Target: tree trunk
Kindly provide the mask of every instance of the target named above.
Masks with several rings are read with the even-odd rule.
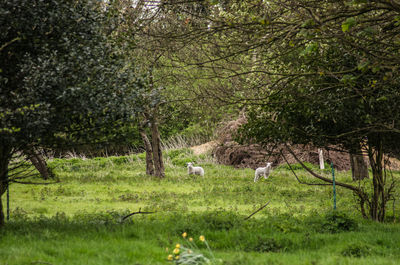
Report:
[[[5,218],[4,213],[3,206],[1,198],[2,196],[6,191],[9,184],[8,179],[8,165],[10,160],[11,152],[11,148],[1,143],[0,150],[0,227],[4,226],[5,222]]]
[[[365,178],[369,178],[369,174],[367,165],[364,159],[363,155],[357,154],[350,154],[351,169],[352,173],[352,177],[353,181],[361,180]]]
[[[35,150],[33,147],[31,150],[29,150],[25,151],[26,154],[28,158],[35,167],[39,172],[41,174],[42,178],[46,180],[53,177],[53,174],[50,168],[48,167],[46,162],[43,156],[36,151]]]
[[[370,147],[368,153],[370,162],[373,176],[373,192],[371,200],[370,215],[372,219],[379,222],[383,222],[385,217],[386,211],[386,207],[387,197],[385,193],[385,181],[383,177],[383,155],[382,144],[380,140],[379,140],[378,144],[374,145],[376,149],[372,150]]]
[[[5,217],[3,208],[1,196],[0,197],[0,228],[4,226],[5,224]]]
[[[154,167],[153,156],[153,152],[151,144],[143,127],[139,125],[139,132],[141,136],[142,140],[144,144],[146,155],[146,174],[149,175],[154,175]]]
[[[163,161],[161,146],[161,142],[160,135],[158,128],[157,111],[157,107],[153,112],[152,122],[151,124],[152,140],[153,156],[155,168],[155,176],[162,178],[166,177],[165,176],[165,171]]]

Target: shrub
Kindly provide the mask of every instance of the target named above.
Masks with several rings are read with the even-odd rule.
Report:
[[[321,228],[322,232],[326,232],[335,233],[346,231],[353,231],[357,229],[358,225],[355,220],[349,217],[349,216],[342,212],[337,211],[333,211],[326,214],[321,224]]]
[[[107,158],[113,163],[117,165],[121,165],[124,164],[129,163],[129,161],[128,157],[124,156],[112,156]]]
[[[352,244],[347,246],[341,251],[341,255],[348,257],[363,257],[371,254],[371,246],[361,243],[357,243],[359,244]]]
[[[284,247],[273,238],[269,238],[263,239],[260,238],[255,246],[253,250],[259,252],[278,252],[282,250],[283,248]]]
[[[191,162],[196,163],[197,161],[195,157],[194,156],[192,157],[176,158],[171,161],[173,165],[177,166],[184,167],[188,164],[187,163]]]
[[[243,222],[243,218],[240,218],[240,216],[232,212],[219,211],[215,212],[207,212],[202,215],[195,216],[198,218],[202,218],[194,221],[198,223],[205,222],[206,222],[205,228],[216,231],[223,230],[228,230],[232,229],[235,225],[239,225]]]
[[[193,153],[193,151],[187,148],[183,148],[181,149],[171,149],[166,151],[165,154],[166,157],[172,160],[173,159],[180,157],[182,157],[180,158],[190,155],[194,154]]]

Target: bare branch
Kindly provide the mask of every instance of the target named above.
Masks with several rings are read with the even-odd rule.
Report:
[[[138,212],[134,212],[127,215],[122,218],[122,222],[123,221],[129,217],[134,215],[137,214],[152,214],[157,212],[142,212],[140,207]]]
[[[329,183],[333,183],[333,181],[331,179],[321,176],[317,174],[309,168],[301,161],[298,158],[295,154],[287,144],[285,144],[285,146],[289,152],[302,167],[313,176],[321,180]],[[345,183],[335,181],[336,186],[340,186],[354,191],[358,193],[361,192],[359,188]]]
[[[257,210],[245,218],[243,219],[246,220],[247,220],[254,215],[266,207],[270,202],[269,200],[268,202],[261,207]]]

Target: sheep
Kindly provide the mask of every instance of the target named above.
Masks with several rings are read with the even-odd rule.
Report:
[[[188,173],[189,175],[193,174],[196,175],[204,176],[204,169],[201,167],[194,167],[192,162],[188,162],[190,163],[187,163]]]
[[[270,173],[272,169],[271,168],[272,163],[270,162],[268,162],[266,166],[267,167],[261,167],[256,169],[255,174],[254,182],[259,181],[257,180],[261,177],[259,176],[264,176],[265,180],[266,179],[268,178]]]

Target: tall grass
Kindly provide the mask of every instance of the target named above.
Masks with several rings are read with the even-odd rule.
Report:
[[[183,232],[194,238],[202,253],[207,254],[207,247],[198,240],[198,235],[204,235],[216,258],[227,264],[400,264],[400,229],[397,215],[390,220],[396,223],[380,224],[361,219],[352,194],[342,189],[337,189],[337,204],[339,211],[332,214],[332,191],[330,186],[305,186],[298,184],[287,168],[279,167],[274,170],[269,179],[253,183],[254,170],[248,169],[237,169],[212,163],[212,158],[206,155],[195,156],[189,148],[165,150],[166,164],[166,178],[162,180],[145,176],[145,154],[92,158],[53,159],[50,164],[62,183],[45,186],[12,185],[10,190],[11,204],[11,219],[0,233],[0,264],[168,264],[167,257],[177,243],[185,242],[181,236]],[[187,176],[185,161],[194,161],[205,168],[205,177]],[[338,181],[351,183],[349,172],[337,172]],[[249,219],[244,219],[267,201],[271,201],[267,207]],[[156,212],[151,214],[136,214],[122,221],[122,217],[138,210]],[[315,181],[300,169],[295,169],[299,176],[310,183]],[[395,211],[399,211],[399,205],[395,205]]]
[[[212,139],[208,136],[197,134],[187,136],[179,134],[162,141],[162,149],[164,150],[177,149],[188,148],[192,146],[199,145],[207,142],[211,140]]]

